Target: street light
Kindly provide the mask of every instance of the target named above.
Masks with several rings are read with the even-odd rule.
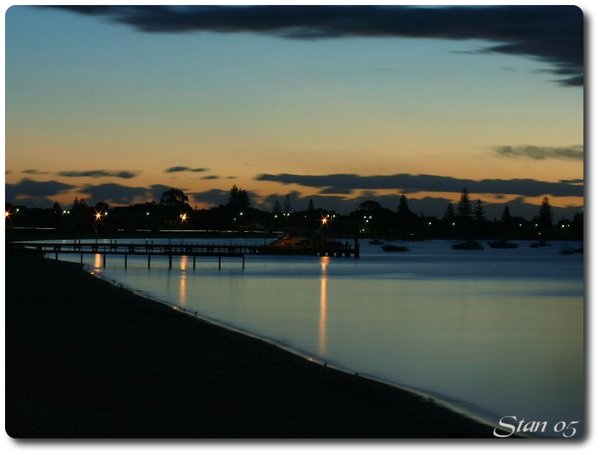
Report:
[[[98,237],[99,231],[97,223],[100,222],[101,222],[102,214],[101,212],[96,211],[95,216],[95,223],[94,229],[96,233],[96,245],[98,242]]]
[[[183,246],[183,226],[187,219],[187,215],[186,213],[182,213],[181,215],[180,213],[181,225],[181,243]]]

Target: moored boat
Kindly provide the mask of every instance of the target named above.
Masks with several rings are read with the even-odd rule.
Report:
[[[460,242],[462,243],[453,244],[452,247],[453,249],[464,250],[482,250],[485,248],[479,242],[472,240],[468,240],[470,241]]]
[[[491,248],[508,249],[518,248],[519,245],[515,243],[511,243],[504,239],[488,242],[488,244]]]
[[[404,252],[409,251],[409,247],[387,244],[382,246],[383,251],[388,252]]]

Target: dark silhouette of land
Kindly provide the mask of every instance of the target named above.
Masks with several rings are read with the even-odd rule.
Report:
[[[92,206],[77,198],[69,209],[55,203],[52,208],[44,209],[7,204],[4,211],[7,229],[11,240],[32,239],[22,228],[52,228],[36,234],[38,238],[49,238],[53,235],[64,238],[134,236],[139,234],[156,236],[167,230],[173,231],[200,232],[205,235],[217,232],[224,232],[235,235],[251,232],[267,235],[279,232],[306,235],[322,228],[326,229],[329,236],[346,237],[391,237],[404,240],[443,239],[522,239],[539,240],[544,239],[583,240],[583,213],[576,213],[572,219],[553,220],[552,208],[547,197],[542,200],[538,213],[530,219],[511,216],[509,205],[505,206],[501,219],[486,219],[485,202],[478,200],[472,201],[466,188],[459,194],[456,209],[451,202],[442,218],[411,212],[408,198],[402,194],[396,211],[383,207],[375,200],[365,201],[347,215],[323,208],[316,208],[311,200],[307,208],[292,210],[289,198],[285,199],[283,205],[276,201],[271,212],[252,207],[248,192],[234,185],[231,190],[228,203],[208,209],[192,209],[188,203],[188,198],[181,190],[171,189],[165,192],[158,203],[154,201],[136,205],[112,207],[101,201]]]
[[[29,252],[8,249],[6,253],[6,430],[10,436],[18,438],[111,437],[361,437],[492,437],[492,429],[413,394],[312,363],[258,340],[198,320],[94,278],[75,265],[41,258]]]

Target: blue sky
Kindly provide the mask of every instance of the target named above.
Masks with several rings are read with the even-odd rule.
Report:
[[[75,195],[92,198],[111,194],[86,193],[82,190],[109,183],[133,188],[131,202],[149,198],[152,185],[177,186],[189,192],[200,207],[219,202],[202,198],[228,189],[234,183],[253,192],[256,202],[268,204],[275,196],[297,191],[300,199],[319,195],[323,188],[257,178],[264,174],[385,176],[398,174],[429,175],[475,180],[533,179],[549,183],[583,178],[583,161],[551,152],[559,147],[580,150],[583,143],[583,87],[563,85],[562,61],[548,58],[544,34],[536,32],[528,52],[488,52],[489,48],[507,43],[483,36],[464,39],[394,36],[364,36],[324,24],[339,35],[306,39],[282,38],[280,29],[257,32],[243,25],[231,33],[231,24],[243,16],[214,19],[219,28],[227,21],[228,31],[141,31],[139,15],[135,24],[119,23],[114,13],[83,14],[46,8],[12,7],[6,15],[6,164],[8,189],[23,188],[22,181],[61,182],[72,187],[56,194],[29,194],[7,191],[17,199],[37,198],[43,202],[72,200]],[[530,146],[549,153],[545,159],[499,154],[497,148]],[[344,208],[366,194],[359,178],[351,193],[333,195]],[[494,192],[478,195],[490,203],[510,201],[501,184]],[[113,174],[64,178],[61,171],[108,170]],[[455,197],[451,192],[423,190],[411,195],[415,199]],[[165,173],[165,169],[176,165],[207,169],[206,173]],[[368,195],[391,196],[401,194],[404,189],[368,189]],[[556,205],[582,205],[581,197],[555,197]],[[543,195],[521,197],[518,203],[533,203]],[[129,171],[134,177],[117,178],[118,171]]]

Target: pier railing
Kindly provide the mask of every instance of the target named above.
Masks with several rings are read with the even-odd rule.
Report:
[[[245,268],[245,255],[277,255],[290,256],[295,255],[345,257],[359,257],[359,249],[358,245],[351,246],[350,243],[342,244],[328,244],[309,246],[282,246],[247,244],[215,244],[182,242],[156,243],[147,241],[143,243],[125,243],[111,242],[107,243],[74,241],[67,243],[21,242],[14,244],[25,248],[34,249],[41,254],[53,254],[56,260],[62,254],[80,255],[81,263],[85,254],[102,255],[102,263],[105,268],[107,256],[123,256],[126,268],[128,256],[146,256],[149,269],[151,264],[151,258],[156,256],[169,257],[169,268],[172,268],[172,257],[188,256],[193,258],[193,268],[195,269],[197,257],[218,257],[220,270],[222,257],[238,257],[242,259],[242,267]]]

